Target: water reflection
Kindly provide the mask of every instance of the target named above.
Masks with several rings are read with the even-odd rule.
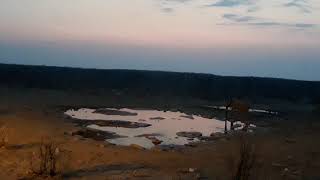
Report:
[[[113,132],[126,137],[111,139],[107,139],[108,142],[120,145],[125,145],[136,144],[146,148],[150,148],[154,146],[154,144],[169,145],[184,145],[193,142],[199,141],[199,137],[193,137],[192,135],[183,137],[177,135],[178,132],[200,132],[204,136],[210,136],[211,133],[218,132],[223,132],[224,128],[224,122],[216,119],[210,119],[193,115],[189,115],[179,112],[151,110],[137,110],[124,108],[119,110],[106,107],[107,111],[99,111],[92,109],[83,108],[76,110],[68,110],[65,114],[79,120],[103,120],[107,121],[114,120],[144,123],[150,124],[152,126],[146,127],[132,128],[120,127],[100,126],[93,123],[87,127],[105,131]],[[97,112],[111,112],[111,111],[121,111],[120,116],[113,112],[111,116],[107,113],[103,114]],[[125,112],[133,114],[134,115],[127,116],[121,115]]]

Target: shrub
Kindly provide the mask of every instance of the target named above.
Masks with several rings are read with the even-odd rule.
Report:
[[[42,140],[39,146],[38,153],[34,153],[32,156],[30,164],[32,173],[39,176],[55,176],[57,173],[57,164],[60,156],[59,155],[59,149],[57,143],[50,139],[46,141]]]

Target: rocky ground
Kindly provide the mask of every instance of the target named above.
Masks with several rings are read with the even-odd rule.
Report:
[[[101,134],[92,136],[81,127],[63,116],[63,108],[50,105],[44,101],[37,99],[38,103],[28,100],[17,103],[5,101],[0,103],[0,122],[5,129],[5,145],[0,150],[0,179],[41,179],[45,178],[54,179],[231,179],[237,170],[241,147],[243,139],[240,134],[231,134],[227,136],[219,135],[209,141],[188,146],[153,148],[149,151],[138,146],[122,147],[109,144],[101,138],[110,134]],[[276,117],[263,117],[259,123],[264,129],[243,137],[253,145],[255,161],[251,173],[250,179],[320,179],[320,157],[320,126],[318,114],[304,113],[294,111],[282,117],[281,121]],[[34,174],[31,167],[32,157],[38,154],[41,143],[48,140],[53,141],[57,144],[56,153],[58,157],[57,164],[57,175],[50,177],[46,177]],[[211,114],[202,108],[193,108],[194,114]],[[185,109],[187,113],[192,111],[190,107]],[[189,136],[186,132],[179,135]],[[87,139],[83,134],[89,134]]]

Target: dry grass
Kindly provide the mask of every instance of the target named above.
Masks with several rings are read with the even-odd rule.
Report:
[[[8,143],[8,130],[6,126],[5,125],[1,125],[0,130],[0,147],[6,147],[6,146]]]
[[[226,175],[223,179],[243,180],[254,179],[253,176],[258,176],[257,172],[259,164],[257,160],[257,155],[255,146],[253,142],[250,138],[249,135],[243,134],[240,135],[239,140],[237,137],[237,140],[232,142],[236,144],[233,145],[235,146],[227,146],[230,151],[229,153],[226,153],[224,157],[225,159],[226,170],[224,174]]]

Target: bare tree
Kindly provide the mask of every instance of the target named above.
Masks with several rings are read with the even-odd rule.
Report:
[[[249,105],[246,103],[238,100],[234,100],[232,99],[226,104],[225,121],[225,134],[227,131],[227,121],[230,121],[230,130],[234,130],[234,122],[239,121],[245,124],[243,130],[247,130],[248,127],[250,123],[249,122],[250,117],[249,112]]]
[[[230,106],[231,108],[232,103],[232,99],[228,101],[225,107],[226,107],[225,110],[225,130],[224,131],[226,135],[228,130],[227,127],[227,122],[229,119],[228,115],[229,111]]]

